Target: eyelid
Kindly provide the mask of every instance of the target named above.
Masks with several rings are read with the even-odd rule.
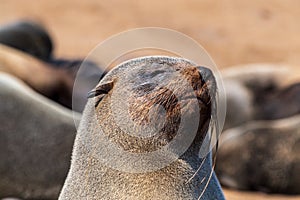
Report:
[[[100,102],[105,96],[107,94],[103,94],[99,95],[95,101],[95,107],[97,107]]]
[[[108,94],[108,92],[104,90],[99,89],[101,90],[99,90],[95,89],[90,91],[89,90],[87,97],[87,98],[91,98],[96,97],[102,94]]]
[[[108,93],[113,87],[114,83],[113,81],[109,81],[111,82],[103,83],[95,87],[95,89],[94,89],[89,92],[88,93],[87,99],[88,98],[92,98],[98,96],[102,94],[108,94]]]

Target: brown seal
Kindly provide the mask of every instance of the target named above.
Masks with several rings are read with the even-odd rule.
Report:
[[[65,71],[61,69],[56,69],[48,65],[48,64],[18,50],[0,44],[0,71],[5,72],[11,74],[15,76],[23,81],[35,90],[40,93],[66,106],[71,104],[72,94],[73,81],[71,77],[67,76]]]
[[[184,59],[161,56],[153,56],[134,59],[121,64],[110,71],[90,94],[91,99],[87,103],[78,131],[74,145],[71,168],[59,198],[61,200],[74,199],[117,199],[121,200],[130,199],[144,200],[149,199],[179,200],[192,199],[224,199],[222,191],[212,170],[210,154],[203,158],[198,157],[204,139],[214,117],[216,85],[214,77],[209,69],[202,67],[195,67],[193,63]],[[191,129],[180,132],[182,123],[191,127],[196,126],[195,132]],[[186,149],[180,154],[178,150],[186,145]],[[151,135],[152,130],[158,131]],[[172,163],[166,162],[171,158]],[[126,124],[133,123],[132,127]],[[166,165],[159,166],[162,162]],[[208,174],[212,175],[210,180]],[[149,123],[154,125],[149,127]],[[188,141],[192,143],[184,143]]]
[[[96,65],[92,62],[86,60],[82,65],[82,61],[78,60],[73,61],[61,60],[53,60],[49,63],[44,62],[30,55],[23,52],[4,45],[0,44],[0,71],[12,74],[23,81],[36,91],[68,108],[72,108],[72,97],[74,97],[75,103],[73,107],[75,111],[81,112],[83,109],[86,102],[86,94],[92,87],[93,82],[97,81],[100,79],[95,77],[97,74],[99,78],[103,71]],[[73,86],[78,72],[80,73],[79,85],[81,82],[81,91],[73,91]],[[79,70],[81,66],[81,70]]]
[[[98,83],[99,79],[104,73],[94,62],[81,59],[73,59],[57,58],[52,55],[53,48],[53,43],[49,34],[45,28],[41,25],[32,21],[23,20],[7,24],[0,27],[0,70],[16,76],[25,82],[35,90],[53,100],[69,108],[71,108],[81,113],[86,103],[86,93],[91,90],[94,85]],[[73,86],[77,77],[76,87],[73,92]]]
[[[256,190],[274,193],[299,194],[300,176],[299,172],[300,168],[300,114],[295,116],[278,120],[260,121],[256,121],[250,122],[238,127],[226,130],[222,135],[217,158],[216,172],[222,185],[236,189],[247,190]]]
[[[22,199],[49,199],[53,200],[57,199],[65,178],[69,169],[71,153],[76,131],[74,120],[78,123],[80,115],[75,113],[46,98],[35,92],[27,86],[21,81],[10,75],[5,73],[0,73],[0,151],[0,198],[11,197],[16,197]]]

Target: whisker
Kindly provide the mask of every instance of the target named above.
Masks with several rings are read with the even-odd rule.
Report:
[[[198,173],[206,160],[206,156],[202,161],[199,167],[193,175],[186,183],[189,183]]]
[[[207,188],[210,180],[211,180],[215,167],[216,163],[216,156],[218,148],[218,142],[217,140],[215,154],[213,160],[213,164],[212,169],[209,176],[208,180],[205,186],[198,199],[196,200],[200,200]]]
[[[204,187],[204,188],[200,195],[199,194],[199,198],[196,200],[200,200],[207,188],[210,180],[211,180],[216,164],[217,150],[218,152],[219,141],[217,140],[215,148],[215,152],[214,156],[212,160],[213,162],[211,171],[205,186]],[[214,125],[217,130],[215,133],[217,138],[217,136],[218,132],[219,134],[218,130],[219,132],[218,122],[216,121],[214,121]],[[206,178],[205,176],[204,179]]]
[[[194,177],[195,179],[195,177],[199,172],[206,160],[207,156],[206,157],[205,156],[201,162],[200,166],[199,167],[193,175],[186,183],[189,183]],[[212,137],[210,137],[209,145],[211,143]],[[203,182],[202,180],[200,184],[204,183]],[[206,178],[205,176],[204,179]],[[212,130],[211,132],[213,132]]]
[[[206,185],[205,185],[203,190],[199,196],[200,197],[196,200],[200,200],[206,190],[208,186],[209,182],[210,181],[213,174],[213,167],[208,178],[208,181],[206,183]],[[205,176],[204,180],[206,178]]]

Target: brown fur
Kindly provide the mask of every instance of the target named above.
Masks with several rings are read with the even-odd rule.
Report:
[[[90,93],[90,97],[95,97],[88,101],[78,132],[74,146],[71,168],[60,196],[59,200],[76,199],[100,199],[104,200],[113,199],[136,199],[140,200],[153,199],[176,199],[180,200],[187,199],[196,200],[201,196],[205,199],[224,199],[222,192],[214,175],[212,179],[207,180],[212,169],[209,154],[206,160],[199,158],[199,150],[211,122],[212,111],[216,90],[215,79],[207,69],[195,67],[190,62],[182,59],[156,56],[158,57],[147,57],[129,61],[120,65],[112,70],[104,77],[95,90]],[[192,121],[196,115],[200,115],[198,129],[195,138],[191,135],[192,143],[184,153],[173,162],[162,168],[152,171],[151,166],[158,162],[165,162],[164,157],[154,157],[149,160],[145,160],[144,172],[130,173],[130,169],[134,168],[135,163],[128,159],[119,157],[111,158],[122,163],[123,169],[118,170],[102,162],[99,158],[99,148],[102,148],[101,130],[111,143],[128,152],[136,154],[145,153],[150,153],[167,145],[178,133],[178,125],[185,115],[187,122]],[[116,92],[125,98],[125,94],[129,91],[129,115],[136,124],[142,125],[151,122],[157,127],[162,127],[157,134],[146,138],[130,135],[119,127],[113,115],[113,109],[119,106],[116,102],[110,106]],[[156,109],[154,105],[161,105],[166,112],[164,125],[159,113],[151,109]],[[174,74],[173,70],[177,71],[182,75],[175,79],[167,82],[167,77]],[[189,94],[183,83],[184,79],[193,87],[193,92]],[[168,84],[164,87],[155,88],[160,81],[164,81]],[[128,111],[121,107],[119,116]],[[193,106],[197,105],[201,108],[198,114]],[[176,157],[176,149],[170,149],[171,153]],[[204,163],[200,171],[196,171],[201,164]],[[182,101],[178,101],[178,97],[183,97]],[[176,91],[170,90],[175,85]],[[105,156],[114,157],[109,154]],[[205,181],[208,186],[206,190]],[[139,127],[134,127],[138,131]]]
[[[62,69],[56,69],[49,66],[45,63],[33,57],[22,52],[1,44],[0,45],[0,71],[8,73],[17,77],[22,80],[32,88],[38,92],[50,98],[59,102],[64,105],[71,105],[72,97],[73,79],[67,75],[67,72]]]

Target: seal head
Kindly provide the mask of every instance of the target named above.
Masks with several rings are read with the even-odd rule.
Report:
[[[63,200],[68,199],[137,199],[141,200],[152,199],[197,199],[201,197],[205,199],[224,199],[223,195],[218,182],[212,171],[212,167],[210,153],[204,158],[199,157],[199,152],[209,129],[214,116],[216,88],[216,83],[211,71],[203,67],[197,67],[190,61],[180,58],[156,56],[138,58],[121,64],[108,73],[89,94],[90,99],[87,104],[79,128],[74,147],[71,168],[59,199]]]

